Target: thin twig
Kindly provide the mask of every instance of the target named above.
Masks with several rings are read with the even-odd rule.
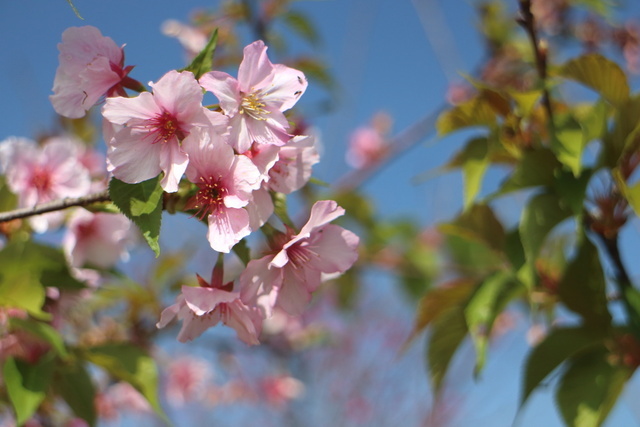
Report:
[[[518,24],[522,26],[528,34],[534,53],[537,72],[542,84],[543,97],[542,99],[543,105],[547,113],[549,121],[549,125],[552,131],[555,129],[553,111],[549,92],[547,86],[547,80],[548,76],[547,69],[547,49],[542,44],[537,34],[535,23],[535,18],[531,11],[531,0],[519,0],[520,10],[520,15],[517,20]]]
[[[77,198],[66,198],[45,203],[29,208],[24,208],[0,213],[0,223],[18,219],[26,218],[37,215],[60,210],[76,206],[85,206],[100,202],[104,202],[111,201],[108,191],[106,189],[105,191]]]

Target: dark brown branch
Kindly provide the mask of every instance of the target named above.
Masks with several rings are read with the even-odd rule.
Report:
[[[70,207],[79,206],[85,206],[100,202],[106,202],[111,200],[108,192],[106,189],[105,191],[77,198],[67,198],[37,205],[31,208],[24,208],[0,213],[0,223],[33,216],[46,213],[65,209]]]
[[[519,0],[520,11],[520,15],[517,20],[518,24],[524,28],[527,33],[532,46],[535,58],[535,62],[538,75],[542,83],[543,97],[542,101],[548,117],[551,130],[554,130],[553,111],[549,92],[547,88],[547,52],[546,45],[543,45],[537,34],[535,23],[535,18],[531,11],[531,0]]]

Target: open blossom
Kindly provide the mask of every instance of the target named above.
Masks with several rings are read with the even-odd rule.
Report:
[[[264,42],[257,41],[244,48],[244,56],[239,68],[237,79],[224,72],[212,71],[202,76],[200,80],[202,87],[211,92],[219,99],[222,110],[230,119],[230,135],[229,142],[240,154],[250,149],[253,141],[261,144],[284,145],[291,137],[287,131],[289,124],[283,112],[293,107],[308,85],[304,73],[280,64],[272,64],[268,58]]]
[[[275,253],[262,258],[250,261],[240,277],[241,293],[242,300],[248,304],[260,307],[266,318],[270,316],[275,305],[291,315],[300,315],[310,300],[311,294],[320,286],[322,273],[342,273],[349,269],[357,259],[357,246],[360,240],[355,234],[341,227],[328,223],[344,214],[344,209],[338,206],[334,200],[317,201],[313,206],[309,220],[295,236],[289,228],[276,248]]]
[[[226,118],[220,114],[208,111],[202,105],[202,90],[191,72],[170,71],[153,85],[153,93],[145,92],[134,98],[126,98],[122,97],[108,98],[103,109],[103,116],[113,125],[105,135],[105,140],[108,145],[108,169],[117,178],[128,183],[138,183],[155,177],[161,172],[165,172],[161,182],[162,188],[168,192],[177,192],[179,182],[186,169],[189,159],[188,155],[183,149],[182,144],[188,144],[193,137],[193,128],[206,127],[214,131],[222,127],[226,130]]]
[[[124,215],[98,212],[93,213],[83,209],[77,209],[67,223],[67,231],[63,239],[63,249],[72,267],[82,267],[86,264],[97,267],[104,268],[112,267],[119,259],[126,257],[127,248],[134,240],[133,228],[130,221]]]
[[[196,146],[188,145],[188,149],[191,159],[186,172],[188,179],[198,187],[197,193],[187,204],[187,209],[197,209],[196,215],[202,219],[207,218],[208,224],[208,232],[207,237],[212,248],[219,252],[228,253],[234,245],[251,232],[249,212],[245,209],[251,198],[252,191],[260,187],[260,172],[246,156],[234,154],[233,150],[228,144],[211,141],[211,132],[200,131],[200,143]]]
[[[241,340],[250,345],[259,345],[258,337],[261,330],[262,318],[257,308],[248,306],[240,300],[240,293],[226,290],[226,287],[220,287],[215,284],[209,284],[198,275],[199,287],[182,286],[182,291],[174,305],[168,307],[162,312],[160,320],[156,326],[161,329],[176,317],[184,322],[177,339],[181,342],[191,341],[201,335],[204,331],[220,322],[234,329]]]
[[[97,28],[90,26],[70,27],[62,33],[62,42],[58,46],[59,52],[59,64],[54,81],[53,90],[54,94],[49,97],[57,114],[71,118],[80,118],[103,97],[125,93],[120,83],[133,67],[124,67],[124,56],[122,48],[118,47],[111,38],[103,36]]]
[[[32,207],[36,205],[68,197],[79,197],[87,194],[90,188],[90,180],[88,172],[78,159],[77,147],[74,141],[65,137],[57,137],[48,139],[40,148],[35,142],[29,142],[19,139],[10,139],[0,144],[3,148],[0,152],[0,164],[4,165],[5,175],[9,189],[18,196],[19,207]],[[30,218],[31,226],[38,232],[43,232],[52,227],[59,225],[63,215],[61,211]]]
[[[280,148],[277,161],[269,172],[268,188],[274,191],[289,194],[302,188],[310,179],[312,172],[312,166],[319,162],[319,155],[315,147],[315,137],[311,135],[294,136],[290,142]]]

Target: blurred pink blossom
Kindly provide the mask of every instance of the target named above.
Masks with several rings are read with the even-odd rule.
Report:
[[[190,25],[184,24],[176,20],[171,19],[163,22],[161,29],[162,33],[170,37],[175,37],[186,50],[190,59],[194,57],[203,50],[207,43],[208,39],[207,35],[202,31],[197,28]]]
[[[212,71],[202,76],[200,82],[203,87],[214,94],[220,100],[220,106],[225,114],[230,117],[230,144],[239,154],[249,150],[254,142],[262,144],[284,145],[291,137],[287,132],[289,125],[283,112],[293,107],[307,87],[307,80],[302,72],[279,64],[272,64],[266,55],[267,48],[261,40],[244,47],[244,57],[239,67],[237,79],[224,72]]]
[[[291,400],[301,397],[304,393],[305,388],[303,383],[295,378],[285,375],[264,377],[260,382],[260,389],[267,403],[276,407],[280,408]]]
[[[149,403],[139,391],[135,389],[132,385],[126,382],[119,382],[109,386],[104,392],[96,394],[95,402],[98,414],[102,418],[109,420],[117,420],[121,412],[128,411],[142,413],[151,413],[152,409]]]
[[[212,373],[208,362],[202,359],[188,356],[183,356],[171,361],[167,368],[167,376],[165,389],[167,398],[169,402],[175,405],[180,406],[190,401],[199,400],[205,397],[205,393],[212,377]]]

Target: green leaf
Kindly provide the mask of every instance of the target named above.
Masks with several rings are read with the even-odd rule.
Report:
[[[468,331],[462,307],[458,306],[450,309],[434,321],[433,328],[427,343],[427,358],[431,382],[436,394],[440,391],[450,363],[457,349],[464,339]]]
[[[62,337],[56,329],[45,323],[32,319],[22,319],[15,317],[13,317],[9,320],[12,331],[14,329],[20,329],[26,331],[50,344],[57,354],[62,358],[68,357],[68,353]]]
[[[547,236],[554,227],[564,220],[571,216],[571,211],[562,205],[557,195],[553,193],[540,193],[530,199],[522,214],[519,226],[520,237],[525,255],[526,263],[520,270],[518,274],[519,279],[529,288],[533,287],[535,280],[535,263],[545,240]]]
[[[621,106],[628,100],[630,91],[626,76],[621,68],[614,62],[597,53],[590,53],[581,56],[568,62],[562,66],[559,73],[562,77],[576,81],[596,91],[612,104],[619,107]]]
[[[158,177],[136,184],[127,184],[113,177],[109,184],[109,195],[120,211],[130,219],[138,226],[147,242],[156,255],[156,258],[160,253],[160,249],[158,241],[160,231],[162,211],[162,198],[163,192],[160,186],[159,177]]]
[[[36,364],[28,364],[27,362],[9,357],[5,362],[3,370],[3,378],[9,398],[16,413],[16,421],[18,425],[22,425],[32,416],[46,396],[46,391],[52,376],[54,365],[54,358],[52,354],[44,355]]]
[[[247,245],[245,240],[241,240],[236,244],[232,248],[234,252],[240,259],[244,264],[245,265],[247,265],[251,259],[250,255],[250,251]]]
[[[28,251],[28,257],[36,263],[43,262],[42,266],[43,270],[40,276],[40,282],[45,287],[55,287],[64,290],[81,290],[87,288],[84,284],[73,277],[68,267],[65,255],[60,248],[53,247],[29,241],[25,243],[25,251]]]
[[[520,190],[526,188],[540,186],[550,186],[553,184],[555,171],[561,166],[555,155],[551,150],[545,148],[537,150],[525,152],[519,162],[511,176],[504,182],[498,191],[495,196],[503,195],[510,192]]]
[[[419,301],[417,311],[414,329],[408,342],[435,320],[442,316],[449,310],[455,307],[461,307],[468,299],[476,284],[476,280],[466,279],[459,279],[431,290]]]
[[[565,361],[577,354],[595,346],[601,346],[603,342],[604,338],[601,334],[584,327],[578,327],[574,328],[562,328],[552,329],[549,333],[529,354],[525,363],[525,369],[520,407],[524,404],[535,388],[550,374]]]
[[[484,366],[488,344],[493,324],[496,318],[513,298],[525,289],[516,281],[510,272],[498,272],[483,281],[471,297],[464,310],[465,319],[476,350],[476,360],[475,375],[478,375]]]
[[[108,344],[86,349],[85,358],[92,363],[103,368],[113,376],[118,379],[129,383],[141,393],[149,402],[157,414],[167,421],[168,420],[160,405],[158,397],[158,372],[155,360],[142,349],[126,343],[120,344]]]
[[[447,224],[442,224],[438,227],[440,231],[448,234],[460,236],[470,240],[474,240],[483,244],[488,248],[498,253],[503,253],[505,242],[505,233],[502,225],[491,208],[485,204],[477,204],[472,206],[451,223]]]
[[[85,420],[91,426],[96,425],[97,417],[95,406],[95,388],[91,378],[84,365],[79,360],[75,364],[65,365],[60,365],[56,371],[53,384],[56,391],[67,403],[75,415]]]
[[[637,149],[640,144],[640,132],[638,120],[640,116],[640,95],[634,95],[622,106],[614,111],[614,123],[612,131],[605,134],[602,142],[602,151],[599,159],[600,163],[611,168],[618,166],[621,157],[623,153]]]
[[[558,286],[558,294],[562,302],[571,310],[582,316],[586,323],[593,329],[607,329],[611,322],[611,316],[608,309],[605,280],[597,248],[591,243],[584,233],[579,243],[577,254],[569,263]]]
[[[607,358],[609,354],[603,347],[573,358],[561,379],[556,394],[556,401],[566,425],[581,427],[596,427],[602,424],[615,404],[627,381],[633,372],[629,367],[612,365]]]
[[[455,165],[460,165],[463,171],[464,177],[464,210],[468,209],[481,189],[482,180],[489,165],[488,150],[488,140],[485,138],[476,138],[468,142],[461,152],[456,155],[454,159],[450,164]]]
[[[574,216],[580,216],[583,212],[587,186],[593,173],[592,169],[583,169],[578,178],[566,170],[560,171],[556,174],[556,179],[553,185],[555,192],[558,196],[559,202],[562,206],[566,206],[570,209]]]
[[[180,71],[189,71],[193,73],[196,79],[198,79],[204,74],[212,70],[213,66],[213,56],[217,45],[218,33],[218,29],[216,28],[213,33],[207,44],[203,49],[192,61],[188,66]]]
[[[442,113],[437,119],[436,126],[439,136],[444,136],[454,131],[473,126],[493,126],[496,122],[496,115],[489,101],[481,96],[477,96]]]
[[[274,205],[274,212],[277,217],[282,221],[282,223],[292,228],[295,228],[295,226],[290,218],[288,214],[287,203],[287,199],[285,194],[276,192],[272,192],[272,198]]]
[[[319,41],[318,33],[311,20],[307,18],[304,14],[294,11],[290,11],[280,16],[283,20],[284,23],[310,43],[315,44]]]
[[[551,147],[560,162],[570,169],[576,177],[580,175],[582,167],[582,154],[586,144],[584,136],[584,132],[580,124],[574,118],[567,114],[556,116],[555,127],[556,131],[551,143]]]

